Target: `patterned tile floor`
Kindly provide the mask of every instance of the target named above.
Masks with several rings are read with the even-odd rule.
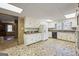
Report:
[[[6,49],[2,51],[0,51],[1,52],[7,53],[11,56],[76,56],[75,47],[75,43],[69,42],[64,41],[50,38],[51,39],[49,39],[46,41],[42,41],[28,46],[22,45],[17,46]]]

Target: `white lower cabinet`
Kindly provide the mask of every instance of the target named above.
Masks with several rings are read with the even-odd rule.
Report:
[[[48,37],[52,37],[52,32],[48,32]]]
[[[41,33],[37,33],[35,34],[24,34],[24,44],[27,45],[37,42],[41,40],[42,40],[41,37]]]
[[[70,34],[70,40],[74,42],[76,42],[76,37],[75,32],[73,35],[73,32],[71,36]]]
[[[64,40],[69,41],[75,42],[76,41],[76,37],[75,32],[58,32],[57,34],[57,38],[60,39]]]
[[[57,38],[59,39],[63,39],[63,33],[57,32]]]

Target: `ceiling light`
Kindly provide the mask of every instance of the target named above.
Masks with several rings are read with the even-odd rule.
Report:
[[[20,13],[24,10],[20,8],[7,3],[0,3],[0,8],[2,8],[8,10],[15,12]]]
[[[51,22],[53,21],[49,19],[47,20],[45,21],[47,22]]]
[[[76,16],[76,13],[70,13],[72,14],[63,15],[67,18],[72,18]]]

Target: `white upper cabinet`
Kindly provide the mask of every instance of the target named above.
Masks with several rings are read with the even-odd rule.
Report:
[[[72,27],[77,27],[77,22],[76,18],[71,19],[65,20],[63,22],[63,29],[69,29],[67,30],[72,29]]]
[[[66,30],[71,30],[72,28],[71,29],[72,25],[72,22],[69,20],[64,20],[63,23],[63,29]]]
[[[72,27],[77,27],[77,19],[71,19],[72,23]]]
[[[48,28],[55,28],[55,23],[54,22],[52,23],[48,23]]]
[[[62,22],[59,23],[57,23],[56,28],[58,30],[62,30],[62,25],[63,27]]]
[[[24,27],[27,28],[38,28],[39,26],[40,21],[37,19],[29,17],[26,17],[24,21]]]

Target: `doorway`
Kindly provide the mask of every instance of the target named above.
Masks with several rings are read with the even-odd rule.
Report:
[[[16,16],[5,14],[0,13],[0,50],[2,50],[10,47],[15,46],[17,45],[18,35],[18,16]]]

